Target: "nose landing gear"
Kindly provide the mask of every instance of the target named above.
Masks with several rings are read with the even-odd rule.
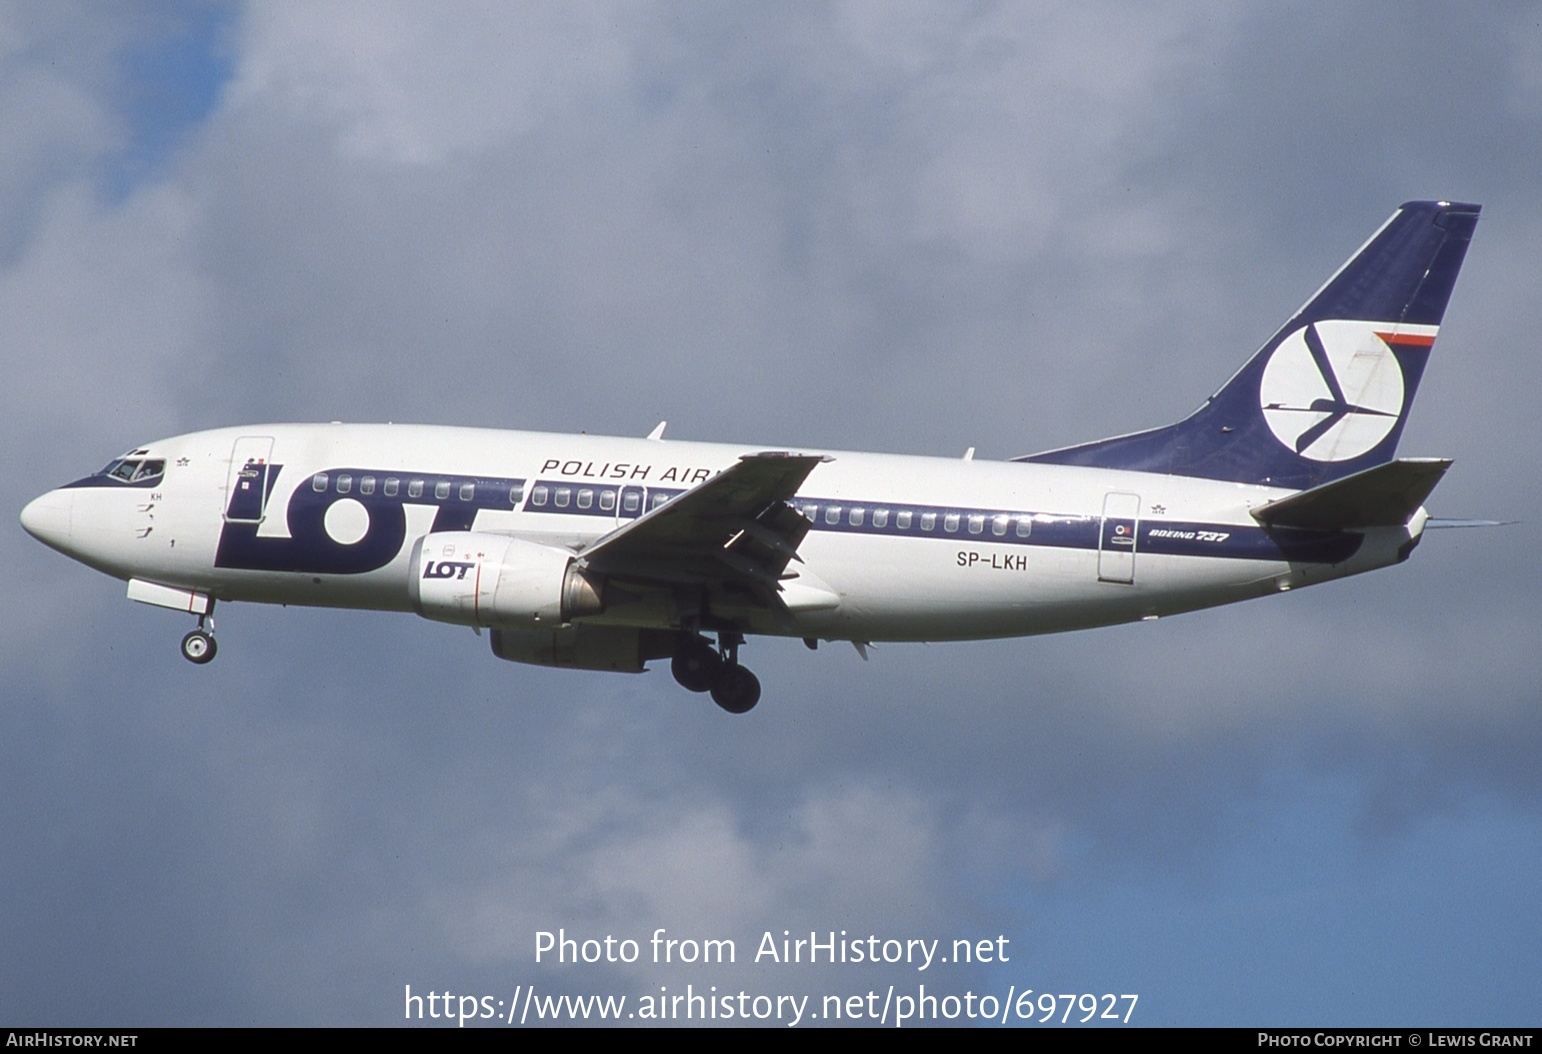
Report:
[[[715,703],[729,713],[738,714],[746,713],[757,704],[761,693],[760,683],[752,672],[739,665],[737,651],[744,637],[736,632],[722,631],[716,645],[696,633],[684,638],[672,661],[672,673],[680,685],[693,692],[710,692]]]
[[[181,643],[181,651],[184,658],[193,663],[201,665],[213,660],[217,652],[217,645],[214,635],[214,623],[211,615],[199,615],[198,627],[184,636]]]

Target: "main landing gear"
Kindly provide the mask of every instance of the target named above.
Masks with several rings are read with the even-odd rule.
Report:
[[[214,635],[214,626],[212,615],[199,615],[198,628],[186,634],[181,643],[181,651],[184,658],[191,662],[201,665],[213,660],[217,652],[217,645]]]
[[[761,692],[760,683],[752,672],[739,665],[737,651],[744,638],[741,634],[726,631],[720,632],[717,645],[696,633],[684,637],[672,661],[672,673],[681,686],[692,692],[710,692],[714,702],[729,713],[739,714],[746,713],[758,703]]]

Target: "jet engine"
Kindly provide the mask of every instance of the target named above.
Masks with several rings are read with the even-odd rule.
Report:
[[[499,535],[474,532],[436,532],[422,537],[414,544],[410,561],[409,593],[413,609],[424,618],[473,626],[494,626],[513,629],[554,629],[577,617],[600,614],[604,609],[602,580],[577,566],[574,555],[569,551]]]

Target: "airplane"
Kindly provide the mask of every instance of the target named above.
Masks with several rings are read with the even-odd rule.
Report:
[[[678,683],[736,714],[755,707],[762,689],[738,654],[750,634],[853,643],[864,658],[870,643],[1005,638],[1148,620],[1294,589],[1403,562],[1430,521],[1423,504],[1452,462],[1394,455],[1480,212],[1478,205],[1419,200],[1402,205],[1231,379],[1189,416],[1171,425],[1002,461],[792,450],[665,440],[663,422],[644,439],[412,425],[276,424],[196,432],[135,447],[96,473],[35,498],[20,514],[26,531],[71,558],[126,582],[129,599],[197,616],[180,649],[193,664],[215,658],[214,605],[234,601],[404,611],[490,633],[492,652],[504,660],[580,670],[639,672],[666,658]]]

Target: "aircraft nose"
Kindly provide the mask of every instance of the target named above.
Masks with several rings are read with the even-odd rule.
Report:
[[[40,541],[56,549],[67,552],[71,541],[73,496],[68,490],[53,490],[35,499],[26,505],[20,515],[21,524],[27,532]]]

